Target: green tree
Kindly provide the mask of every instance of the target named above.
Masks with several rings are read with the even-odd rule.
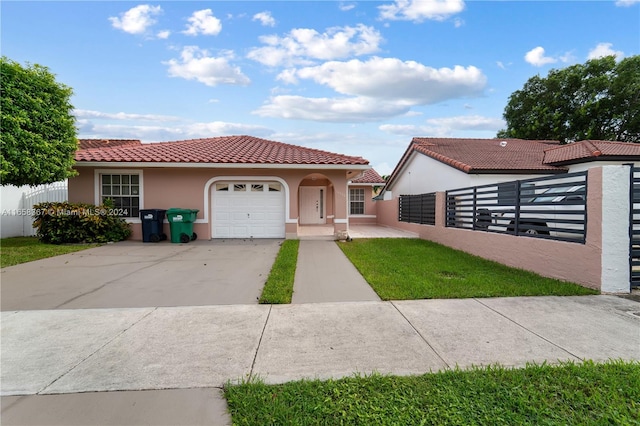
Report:
[[[76,174],[72,169],[74,162],[74,154],[78,145],[74,117],[71,113],[73,109],[70,100],[72,89],[58,82],[48,68],[40,65],[28,65],[24,66],[3,56],[0,61],[1,130],[0,135],[0,160],[1,164],[0,181],[1,185],[35,185],[59,181]]]
[[[628,142],[640,142],[640,56],[633,56],[616,63],[615,56],[608,56],[565,68],[551,70],[547,77],[534,76],[527,81],[522,89],[514,92],[510,97],[503,116],[507,123],[507,128],[498,132],[497,138],[517,138],[539,140],[558,140],[562,143],[588,139],[599,140],[612,140]]]

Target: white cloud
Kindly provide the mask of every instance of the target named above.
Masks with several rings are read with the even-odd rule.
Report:
[[[452,136],[455,131],[488,131],[495,132],[505,125],[504,120],[497,118],[486,117],[475,115],[463,116],[436,118],[426,120],[426,125],[414,125],[410,124],[406,125],[390,124],[386,124],[379,126],[380,130],[387,133],[398,135],[414,136],[423,135],[442,137]]]
[[[166,39],[170,37],[171,31],[167,30],[163,30],[159,32],[158,32],[156,36],[157,38],[162,39]]]
[[[348,11],[353,9],[357,6],[353,3],[349,3],[341,2],[339,4],[339,9],[342,11]]]
[[[196,80],[208,86],[216,86],[221,84],[236,85],[248,85],[250,82],[249,78],[243,74],[240,68],[230,64],[229,60],[233,59],[233,52],[224,52],[223,56],[217,57],[209,56],[209,52],[196,46],[185,46],[182,51],[180,60],[176,59],[172,59],[163,63],[169,66],[168,72],[171,77],[180,77],[189,80]]]
[[[219,121],[213,121],[215,122],[201,123],[194,123],[186,126],[185,131],[189,137],[201,137],[220,136],[244,134],[250,134],[254,136],[266,136],[271,135],[273,131],[263,126],[238,123],[223,122]]]
[[[589,51],[587,58],[588,60],[614,55],[618,59],[624,57],[624,52],[620,51],[616,51],[612,49],[613,43],[599,43],[598,45]]]
[[[615,2],[616,6],[623,7],[629,7],[635,4],[640,3],[640,0],[618,0]]]
[[[298,64],[311,64],[313,60],[329,60],[374,53],[379,51],[379,46],[383,39],[379,32],[372,27],[359,24],[354,27],[349,26],[328,28],[324,33],[320,33],[313,29],[300,28],[294,29],[282,37],[276,35],[262,36],[259,40],[267,46],[252,49],[246,57],[269,66],[276,66]]]
[[[354,60],[345,62],[331,61],[315,67],[307,67],[296,70],[286,70],[278,77],[284,81],[291,82],[297,79],[308,79],[329,87],[342,94],[360,96],[393,101],[406,105],[433,104],[447,99],[478,96],[483,92],[487,81],[486,76],[475,66],[434,69],[414,61],[402,61],[398,59],[374,57],[366,61]]]
[[[555,58],[551,56],[545,56],[545,51],[543,46],[539,46],[533,48],[525,54],[523,59],[535,67],[541,67],[548,64],[554,64],[559,61],[566,63],[576,60],[572,52],[568,52]]]
[[[505,123],[503,119],[476,115],[469,115],[467,116],[460,116],[440,118],[435,118],[426,120],[427,124],[449,130],[479,130],[496,131],[504,127]]]
[[[390,134],[408,136],[425,135],[429,135],[433,136],[440,130],[431,126],[413,125],[384,124],[379,126],[379,130]],[[444,134],[438,133],[438,136],[445,136]]]
[[[299,119],[326,122],[356,122],[376,121],[386,118],[403,114],[408,111],[409,106],[391,102],[382,102],[373,98],[362,97],[340,98],[308,98],[299,96],[282,95],[271,98],[269,103],[252,112],[258,116],[291,119]]]
[[[548,56],[545,56],[545,49],[539,45],[525,54],[525,61],[532,65],[537,67],[541,67],[548,64],[556,63],[560,59]],[[563,62],[567,62],[571,58],[570,53],[560,58]]]
[[[129,120],[152,121],[168,122],[181,120],[180,118],[173,116],[169,116],[149,114],[140,114],[119,112],[117,113],[108,113],[92,110],[74,109],[73,113],[76,118],[81,119],[94,119],[117,120]]]
[[[76,123],[79,130],[79,138],[103,138],[138,139],[144,142],[156,142],[195,138],[201,138],[239,134],[249,134],[260,137],[268,137],[274,134],[272,130],[263,126],[240,123],[224,122],[219,121],[190,123],[186,122],[181,122],[171,126],[161,126],[133,124],[95,124],[89,119],[79,119]],[[131,114],[135,115],[146,116],[145,114]],[[97,113],[102,116],[105,113]]]
[[[145,5],[136,6],[123,13],[120,14],[120,17],[110,17],[108,18],[114,28],[116,28],[131,34],[144,34],[148,29],[150,27],[156,23],[154,17],[162,13],[162,8],[158,6]]]
[[[137,139],[146,142],[155,142],[181,139],[185,138],[181,129],[173,127],[134,125],[108,124],[104,125],[101,124],[95,125],[90,121],[82,120],[77,121],[78,133],[79,139],[92,139],[96,138],[115,139]]]
[[[269,11],[266,11],[255,14],[252,19],[254,21],[260,21],[263,26],[267,26],[274,27],[276,24],[276,22]]]
[[[569,63],[575,61],[575,54],[574,56],[573,52],[567,52],[564,54],[559,56],[559,60],[564,63]]]
[[[222,29],[222,25],[220,20],[214,16],[211,9],[205,9],[193,12],[192,16],[188,18],[189,24],[183,33],[188,35],[195,36],[200,34],[209,35],[218,35]]]
[[[319,84],[324,85],[345,96],[316,98],[288,95],[273,96],[268,103],[253,112],[260,116],[335,122],[362,121],[374,121],[410,113],[411,106],[432,104],[448,99],[480,96],[486,85],[486,77],[477,67],[431,68],[413,61],[404,62],[398,59],[374,57],[367,61],[353,60],[346,62],[327,62],[319,66],[285,70],[277,77],[282,81],[294,83],[301,79],[311,80]]]
[[[380,10],[380,18],[387,20],[404,20],[416,22],[421,22],[425,20],[431,20],[442,21],[464,10],[465,4],[463,0],[396,0],[393,4],[382,5],[377,8]]]

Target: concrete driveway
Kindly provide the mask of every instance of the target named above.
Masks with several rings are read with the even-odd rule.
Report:
[[[123,242],[103,246],[75,253],[4,268],[1,272],[1,311],[60,309],[159,307],[240,304],[256,304],[279,249],[280,240],[228,240],[202,241],[198,240],[187,244]]]

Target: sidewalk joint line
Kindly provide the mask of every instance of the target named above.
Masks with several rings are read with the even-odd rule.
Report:
[[[63,377],[68,374],[80,365],[92,357],[112,342],[129,330],[153,313],[159,308],[155,306],[151,311],[144,315],[110,339],[94,351],[78,362],[41,389],[34,394],[39,395]]]
[[[250,380],[253,376],[253,372],[262,341],[270,316],[273,306],[271,303],[269,306],[269,310],[262,330],[254,356],[251,367],[249,375]]]
[[[407,322],[420,337],[426,344],[437,356],[443,363],[447,369],[451,369],[451,367],[438,352],[428,341],[425,337],[411,322],[403,313],[393,301],[390,301],[391,304],[398,312]]]
[[[557,344],[541,335],[519,323],[513,319],[500,312],[488,305],[484,303],[478,298],[472,298],[478,303],[499,315],[521,328],[530,333],[545,341],[550,344],[558,348],[572,356],[580,360],[584,360],[583,358],[571,352],[558,344]]]

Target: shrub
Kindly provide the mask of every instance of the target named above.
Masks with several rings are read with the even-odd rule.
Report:
[[[47,202],[34,205],[34,228],[37,228],[37,235],[41,242],[54,244],[73,243],[100,243],[124,240],[130,236],[131,230],[128,223],[116,214],[116,209],[108,201],[99,206],[90,204],[61,202]]]

